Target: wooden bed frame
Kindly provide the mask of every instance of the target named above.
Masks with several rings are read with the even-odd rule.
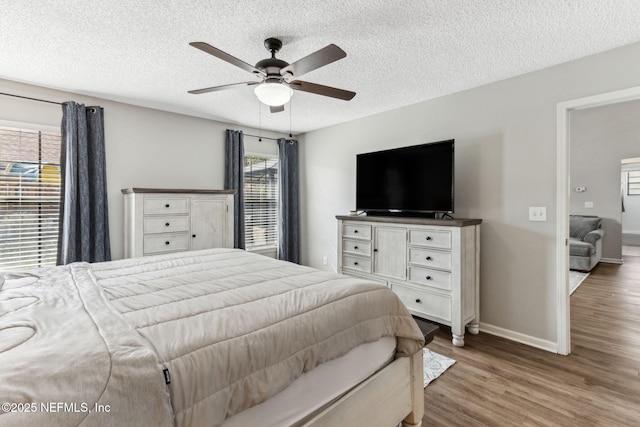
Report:
[[[324,427],[360,425],[386,427],[397,426],[401,421],[405,427],[413,426],[418,427],[422,426],[422,419],[424,412],[423,359],[422,351],[418,351],[413,357],[400,357],[372,376],[357,386],[351,391],[302,426],[305,427]]]

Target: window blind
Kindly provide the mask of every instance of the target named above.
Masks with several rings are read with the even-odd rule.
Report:
[[[277,247],[278,241],[278,211],[277,207],[278,195],[278,157],[270,157],[246,155],[244,161],[244,191],[245,213],[245,245],[246,249],[265,247]]]
[[[60,167],[61,135],[57,133],[6,127],[0,127],[0,270],[21,269],[52,265],[56,263],[60,201]]]
[[[640,171],[629,171],[628,174],[628,182],[627,195],[640,195]]]

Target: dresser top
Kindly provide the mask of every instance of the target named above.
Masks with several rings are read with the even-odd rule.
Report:
[[[122,194],[141,193],[165,193],[198,194],[234,194],[236,190],[220,190],[198,189],[179,189],[145,188],[128,188],[121,190]]]
[[[412,224],[461,227],[480,224],[483,219],[463,219],[459,218],[449,219],[441,219],[412,217],[390,216],[374,216],[340,215],[336,215],[336,218],[340,220],[357,221],[365,221],[385,223]]]

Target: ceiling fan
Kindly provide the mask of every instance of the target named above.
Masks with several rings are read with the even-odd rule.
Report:
[[[274,56],[282,48],[283,42],[276,38],[267,38],[264,42],[265,47],[271,52],[271,57],[260,61],[253,66],[221,50],[203,42],[191,42],[190,45],[253,74],[262,80],[222,85],[195,90],[187,91],[192,94],[200,94],[229,89],[240,86],[256,86],[255,93],[259,100],[270,107],[272,113],[283,111],[285,105],[290,99],[294,90],[350,101],[357,93],[349,91],[295,79],[304,74],[346,57],[346,53],[336,45],[331,44],[291,64]]]

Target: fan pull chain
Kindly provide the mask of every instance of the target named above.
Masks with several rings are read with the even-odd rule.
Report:
[[[259,137],[258,141],[261,142],[262,140],[261,136],[262,132],[262,123],[261,125],[262,117],[262,111],[261,102],[258,102],[259,108]]]

